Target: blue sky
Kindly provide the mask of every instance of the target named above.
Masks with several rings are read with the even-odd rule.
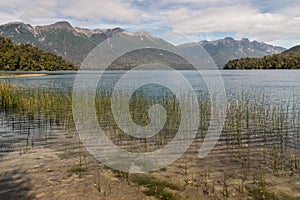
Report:
[[[34,25],[42,25],[64,20],[68,21],[74,26],[103,29],[107,28],[120,27],[129,30],[138,30],[142,29],[149,30],[152,34],[166,38],[169,34],[163,34],[163,30],[170,31],[174,31],[190,38],[194,41],[207,40],[214,40],[229,36],[239,39],[246,37],[252,40],[263,41],[271,44],[283,46],[287,48],[300,44],[300,0],[199,0],[179,0],[175,1],[169,0],[87,0],[21,0],[0,1],[0,23],[5,23],[13,21],[20,21]],[[181,37],[177,37],[176,43],[182,43],[187,41]]]

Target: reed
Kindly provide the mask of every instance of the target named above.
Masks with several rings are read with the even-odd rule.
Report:
[[[226,101],[226,119],[217,148],[228,154],[227,160],[232,158],[237,159],[237,168],[242,175],[236,186],[240,195],[245,195],[244,184],[251,176],[260,177],[256,179],[257,187],[267,193],[264,172],[271,171],[273,175],[277,176],[290,174],[299,176],[299,154],[298,150],[300,139],[300,113],[297,99],[291,97],[285,102],[274,104],[266,101],[263,96],[259,98],[249,97],[243,95],[237,99]],[[36,145],[33,130],[38,129],[39,135],[37,137],[49,135],[49,130],[61,129],[65,131],[69,138],[76,138],[75,131],[72,109],[72,97],[71,92],[62,92],[15,86],[9,83],[0,83],[0,112],[3,123],[8,123],[14,132],[19,133],[20,145],[14,145],[12,141],[0,139],[1,148],[13,149],[18,146],[19,153],[23,154]],[[109,91],[102,91],[95,97],[95,103],[99,125],[107,132],[107,136],[117,145],[132,152],[149,152],[160,148],[170,142],[177,132],[180,124],[180,103],[174,95],[169,94],[155,98],[149,96],[140,91],[135,93],[130,100],[130,115],[125,117],[132,118],[135,123],[144,126],[150,123],[148,111],[153,104],[161,104],[165,109],[168,117],[162,130],[156,136],[144,139],[134,138],[119,128],[114,119],[111,109],[111,96]],[[200,114],[199,126],[195,147],[187,153],[197,152],[210,124],[211,110],[211,103],[207,94],[200,94],[198,98]],[[135,181],[137,185],[149,184],[149,196],[165,195],[173,199],[162,187],[156,194],[154,184],[162,184],[158,181],[150,181],[136,176]],[[79,170],[84,169],[82,164],[86,163],[81,144],[73,140],[70,147],[79,157]],[[230,184],[228,175],[223,175],[221,194],[224,199],[230,197]],[[190,175],[194,173],[185,162],[182,180],[190,180]],[[117,103],[113,106],[119,107],[123,106],[126,93],[119,91]],[[203,176],[203,182],[195,185],[202,186],[205,191],[209,190],[207,176]],[[120,173],[120,177],[129,182],[129,174]],[[96,179],[96,188],[101,192],[101,180]],[[183,104],[189,105],[188,97],[184,97]],[[216,194],[216,188],[214,181],[211,193]],[[257,169],[258,165],[265,166]],[[214,170],[213,165],[210,171]]]

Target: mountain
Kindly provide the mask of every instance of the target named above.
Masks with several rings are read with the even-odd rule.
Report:
[[[68,22],[63,21],[50,25],[33,27],[33,26],[19,22],[15,22],[6,24],[0,26],[0,35],[4,37],[10,38],[14,43],[19,44],[30,44],[39,48],[43,50],[55,53],[60,56],[67,60],[79,65],[93,48],[94,48],[102,41],[106,39],[112,35],[116,33],[122,32],[123,30],[119,28],[104,30],[98,30],[100,29],[92,30],[72,27]]]
[[[155,42],[166,42],[161,39],[153,36],[143,31],[135,33],[125,31],[120,28],[109,29],[105,30],[99,29],[92,30],[78,27],[74,27],[69,23],[64,21],[53,24],[44,26],[33,26],[19,22],[17,22],[0,25],[0,35],[11,39],[16,44],[30,44],[40,49],[54,53],[75,64],[80,65],[89,53],[100,43],[106,39],[118,33],[123,34],[131,38],[143,38],[151,40]],[[203,47],[218,66],[222,69],[229,60],[245,57],[260,57],[284,51],[284,48],[278,47],[255,41],[251,42],[247,39],[243,39],[239,41],[229,37],[227,38],[215,41],[203,41],[196,43],[189,43],[178,46],[180,50],[198,59],[200,59],[207,54],[203,53]],[[119,63],[115,62],[113,69],[121,69],[135,66],[147,60],[152,62],[156,59],[163,61],[165,63],[173,64],[175,69],[190,69],[191,65],[182,59],[175,55],[172,55],[166,52],[163,53],[158,51],[154,54],[154,50],[148,51],[140,51],[140,55],[135,52],[125,58],[119,59]],[[117,66],[117,64],[125,65],[127,66]],[[137,57],[143,61],[137,61]]]
[[[285,50],[284,48],[275,46],[269,45],[265,43],[254,41],[249,41],[249,39],[236,40],[230,37],[226,37],[226,38],[214,41],[201,41],[197,43],[189,43],[178,46],[184,51],[195,52],[200,51],[203,47],[215,62],[217,66],[223,68],[226,63],[231,60],[239,58],[248,57],[262,57],[266,55],[270,55],[281,52]]]
[[[105,30],[99,29],[92,30],[78,27],[73,27],[69,22],[62,21],[54,24],[43,26],[33,26],[19,22],[5,24],[0,26],[0,35],[11,39],[16,44],[30,44],[40,49],[50,52],[52,52],[77,65],[81,64],[89,53],[100,43],[110,37],[119,33],[124,37],[136,44],[140,43],[147,44],[151,44],[158,47],[158,48],[164,46],[168,48],[176,47],[159,38],[155,37],[144,31],[138,32],[129,32],[125,31],[120,28],[109,29]],[[171,66],[176,69],[193,69],[192,66],[179,56],[162,50],[146,48],[147,49],[137,50],[122,56],[112,63],[109,69],[130,69],[142,64],[157,62]]]
[[[230,61],[225,65],[224,69],[300,69],[300,45],[287,50],[282,53],[265,56],[261,58],[245,58],[237,59]]]
[[[291,52],[300,53],[300,45],[296,45],[298,46],[295,46],[283,52],[284,53],[290,53]]]
[[[162,69],[166,66],[172,66],[172,68],[178,70],[183,69],[187,69],[189,70],[194,69],[193,66],[180,56],[182,53],[177,47],[167,42],[160,38],[155,37],[148,33],[143,31],[139,32],[127,32],[125,31],[121,33],[116,38],[109,40],[104,41],[101,45],[106,47],[105,51],[102,49],[100,54],[98,49],[90,53],[89,58],[94,58],[89,61],[92,62],[86,61],[87,65],[82,66],[86,66],[85,69],[102,69],[106,68],[105,64],[110,63],[112,58],[113,62],[108,66],[108,69],[113,70],[129,70],[135,67],[142,66],[143,64],[143,69],[153,69],[155,66],[155,69]],[[122,49],[124,49],[126,53],[120,53],[120,51],[123,52]],[[127,52],[128,49],[134,49],[131,51]]]
[[[58,70],[76,70],[77,68],[72,63],[65,61],[60,57],[52,53],[46,52],[39,49],[29,44],[19,44],[21,45],[13,44],[9,38],[0,37],[0,70],[11,71],[34,71],[45,70],[49,71]]]

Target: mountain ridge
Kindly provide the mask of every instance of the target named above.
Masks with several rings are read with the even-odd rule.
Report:
[[[97,46],[101,42],[114,34],[125,31],[119,28],[103,30],[91,31],[92,35],[84,34],[84,31],[78,31],[79,29],[74,28],[69,22],[65,21],[61,21],[53,24],[42,26],[33,26],[20,22],[13,22],[2,25],[0,25],[0,35],[4,37],[9,38],[16,44],[30,44],[39,48],[46,51],[51,52],[63,57],[64,59],[73,63],[77,65],[81,64],[81,63],[91,50]]]
[[[300,53],[300,45],[295,45],[297,46],[292,47],[289,49],[283,52],[284,53],[290,53],[291,52]]]
[[[159,40],[160,38],[155,37],[148,33],[143,31],[137,32],[129,32],[124,30],[119,27],[111,29],[90,29],[77,27],[73,27],[68,21],[61,21],[53,24],[42,26],[33,26],[20,22],[13,22],[2,25],[0,25],[0,35],[9,38],[16,44],[30,44],[40,49],[54,53],[75,64],[76,65],[80,65],[88,54],[100,43],[106,39],[119,33],[128,35],[134,37],[146,36],[149,40]],[[201,52],[204,48],[220,69],[230,60],[245,57],[261,57],[284,51],[285,49],[281,47],[272,46],[265,43],[254,41],[250,41],[246,37],[241,40],[236,40],[231,37],[226,37],[226,38],[214,41],[201,41],[194,43],[189,43],[178,45],[178,48],[186,52],[193,53],[197,56],[197,52]]]
[[[205,41],[207,40],[192,43],[188,43],[177,46],[181,49],[185,51],[200,51],[200,48],[204,48],[212,58],[218,67],[223,68],[226,63],[231,60],[246,57],[262,57],[266,55],[270,55],[283,52],[286,48],[271,45],[261,42],[254,41],[250,41],[247,37],[240,40],[236,40],[231,37],[224,37],[226,38],[213,41]]]

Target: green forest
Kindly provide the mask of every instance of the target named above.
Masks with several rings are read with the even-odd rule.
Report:
[[[0,71],[39,71],[46,70],[44,71],[67,70],[74,70],[79,69],[71,63],[67,61],[63,60],[63,58],[56,55],[52,53],[43,51],[29,44],[13,44],[11,40],[7,38],[0,37]]]
[[[265,56],[261,58],[245,58],[237,59],[230,61],[225,65],[224,69],[300,69],[300,53],[295,51],[287,51],[285,52],[280,54],[276,54],[268,56]]]

